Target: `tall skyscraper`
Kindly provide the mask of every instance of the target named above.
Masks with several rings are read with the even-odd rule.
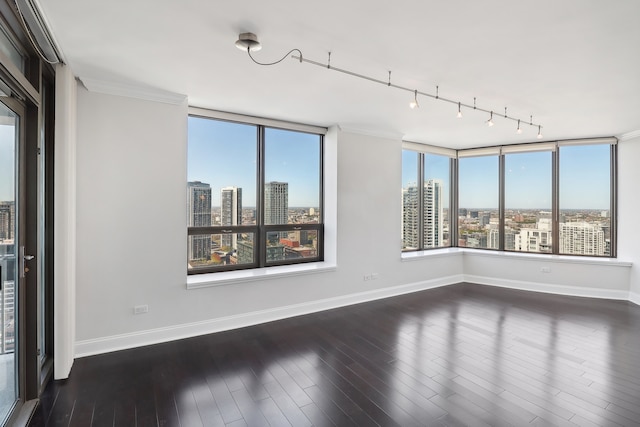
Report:
[[[242,224],[242,188],[234,187],[225,187],[221,189],[221,212],[220,214],[222,226],[233,226]],[[221,246],[233,248],[232,249],[237,251],[237,233],[230,234],[223,234],[221,238]]]
[[[14,239],[15,213],[15,203],[12,201],[0,201],[0,241]]]
[[[413,185],[403,189],[402,194],[402,204],[403,208],[402,215],[402,239],[403,249],[417,249],[419,246],[419,227],[419,214],[418,199],[419,201],[418,186]]]
[[[272,181],[265,184],[265,198],[264,203],[265,209],[264,216],[264,223],[267,225],[284,224],[288,224],[288,183]]]
[[[442,181],[437,179],[429,179],[424,185],[424,192],[423,196],[424,202],[424,246],[427,248],[433,248],[441,246],[443,242],[443,232],[444,224],[442,200]]]
[[[198,181],[187,182],[187,207],[188,227],[200,227],[211,226],[211,189],[209,184]],[[211,236],[207,235],[200,236],[188,236],[188,260],[209,260],[211,257]]]
[[[606,247],[604,232],[599,225],[583,222],[569,222],[567,223],[560,223],[559,237],[560,253],[563,254],[589,255],[605,255]]]
[[[441,246],[443,242],[444,216],[444,211],[442,203],[442,180],[431,179],[424,183],[423,196],[423,243],[425,248],[433,248]],[[419,234],[419,194],[417,186],[413,185],[403,189],[403,248],[407,249],[418,248],[419,244],[418,238]]]

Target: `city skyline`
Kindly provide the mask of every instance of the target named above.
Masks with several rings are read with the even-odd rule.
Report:
[[[564,146],[560,147],[559,189],[560,209],[583,209],[606,210],[610,209],[610,147],[607,143],[590,145]],[[505,204],[507,209],[551,209],[551,153],[547,151],[505,154]],[[498,155],[491,156],[463,157],[459,159],[458,175],[459,187],[459,207],[485,210],[498,208]],[[449,176],[449,157],[426,154],[425,179],[440,178],[447,187]],[[415,151],[403,150],[402,157],[402,188],[406,188],[411,184],[417,182],[417,159]],[[448,199],[442,203],[448,205]]]
[[[257,126],[196,117],[189,117],[188,124],[189,139],[188,162],[188,181],[199,181],[209,183],[212,188],[212,207],[220,207],[220,189],[226,187],[238,187],[243,189],[242,198],[242,206],[256,208],[257,164]],[[265,182],[279,181],[289,183],[289,206],[320,208],[320,136],[316,135],[271,128],[265,128]]]

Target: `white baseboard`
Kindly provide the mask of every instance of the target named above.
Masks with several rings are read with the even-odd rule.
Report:
[[[597,288],[590,288],[584,287],[541,283],[503,279],[473,275],[464,275],[464,281],[466,282],[514,289],[539,292],[563,295],[572,296],[609,299],[618,300],[630,300],[630,296],[628,291]]]
[[[630,292],[629,295],[629,301],[637,305],[640,305],[640,294],[634,292]]]
[[[75,345],[75,358],[149,345],[234,329],[341,307],[400,295],[444,286],[462,282],[464,275],[454,275],[446,277],[398,286],[346,295],[337,297],[269,309],[209,320],[106,337],[87,340],[77,341]]]

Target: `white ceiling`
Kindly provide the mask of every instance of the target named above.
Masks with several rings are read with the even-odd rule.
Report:
[[[233,45],[240,32],[256,32],[264,48],[253,56],[264,62],[277,60],[294,47],[302,50],[305,58],[325,63],[331,50],[331,65],[385,80],[390,69],[393,83],[431,93],[438,84],[441,96],[472,104],[475,96],[479,107],[495,111],[498,117],[507,105],[509,115],[543,124],[544,140],[621,135],[640,129],[640,0],[542,0],[534,1],[492,0],[412,0],[328,0],[313,2],[307,0],[245,1],[164,0],[41,0],[40,5],[67,63],[81,79],[154,89],[188,95],[189,105],[323,126],[338,124],[344,128],[456,148],[536,141],[537,129],[525,125],[523,135],[515,135],[516,123],[496,117],[494,127],[486,127],[487,114],[465,109],[463,119],[455,119],[456,106],[419,96],[420,109],[411,110],[408,106],[412,94],[290,59],[269,67],[258,66]]]

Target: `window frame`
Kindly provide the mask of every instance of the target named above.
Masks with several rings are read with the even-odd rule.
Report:
[[[188,117],[221,121],[239,124],[256,126],[256,194],[255,207],[256,225],[220,225],[201,227],[187,227],[187,236],[220,234],[253,233],[253,262],[242,264],[230,264],[187,269],[187,275],[208,274],[212,273],[267,268],[276,266],[300,264],[324,261],[324,224],[325,220],[324,167],[325,136],[328,128],[270,119],[205,109],[190,106]],[[265,214],[265,147],[266,141],[265,132],[268,128],[310,134],[319,137],[319,193],[318,207],[320,221],[316,224],[278,224],[268,225],[264,224]],[[289,230],[300,231],[307,230],[316,232],[317,239],[316,256],[296,259],[285,259],[273,261],[267,261],[267,234],[271,232]]]
[[[406,253],[430,250],[435,250],[456,247],[453,243],[453,236],[457,236],[457,223],[454,225],[453,216],[454,208],[457,204],[457,165],[456,163],[457,151],[455,150],[434,146],[403,141],[402,150],[414,152],[418,155],[416,165],[417,170],[418,216],[418,247],[409,249],[401,248],[401,253]],[[426,155],[432,155],[445,157],[449,157],[448,184],[448,203],[446,207],[448,210],[447,215],[443,217],[443,224],[446,218],[449,228],[449,234],[448,245],[432,247],[425,247],[424,228],[425,217],[424,202],[424,186],[426,182],[425,175]],[[404,205],[403,207],[403,222],[404,220]],[[401,236],[401,240],[404,241],[404,236]],[[404,183],[402,183],[402,188],[404,191]],[[401,227],[403,231],[405,227]]]
[[[499,251],[522,253],[529,255],[549,255],[583,257],[612,258],[617,258],[617,148],[618,140],[614,137],[607,138],[596,138],[537,143],[530,143],[457,150],[457,157],[455,161],[456,173],[455,184],[456,213],[459,207],[459,159],[465,157],[477,157],[489,155],[497,155],[499,163]],[[610,223],[610,253],[606,255],[575,254],[561,253],[559,244],[560,230],[560,170],[562,166],[560,162],[560,147],[573,146],[598,145],[609,145],[610,155],[609,161],[610,173],[609,211]],[[551,216],[552,228],[552,253],[528,252],[505,250],[505,155],[512,154],[530,152],[551,151],[551,157],[552,212]],[[451,246],[458,247],[459,230],[456,226],[455,233],[456,244]],[[489,248],[473,248],[479,250],[496,250]]]

